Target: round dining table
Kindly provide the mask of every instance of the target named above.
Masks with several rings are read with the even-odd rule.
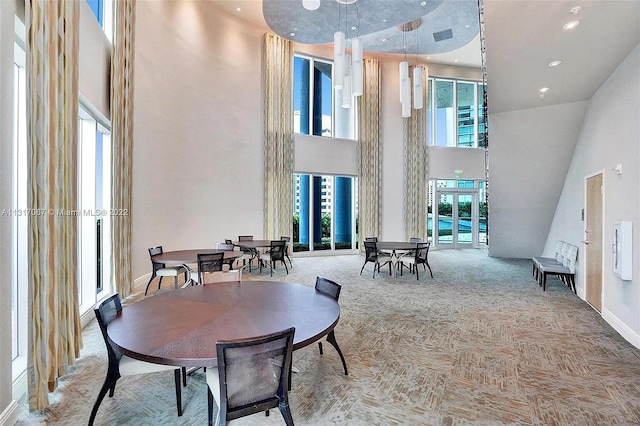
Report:
[[[186,282],[196,283],[198,281],[193,278],[195,271],[188,265],[197,263],[198,254],[208,253],[224,253],[223,260],[232,268],[233,261],[243,255],[242,251],[230,250],[206,249],[189,249],[183,250],[168,251],[152,256],[152,262],[162,263],[170,265],[175,265],[179,264],[185,267],[187,274]]]
[[[233,245],[243,248],[250,248],[254,249],[261,248],[270,247],[271,243],[272,240],[244,240],[240,241],[233,241]]]
[[[338,322],[341,308],[336,300],[304,285],[273,281],[244,281],[192,286],[146,298],[125,307],[110,323],[107,330],[108,337],[121,352],[129,357],[153,363],[186,367],[207,367],[217,365],[216,341],[256,337],[295,327],[293,350],[301,348],[318,340],[332,331]]]
[[[397,241],[379,241],[375,243],[378,250],[390,252],[391,262],[392,277],[396,278],[397,274],[397,266],[401,259],[406,253],[415,251],[418,243],[417,242]]]

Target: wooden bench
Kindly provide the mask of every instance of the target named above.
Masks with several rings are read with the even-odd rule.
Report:
[[[565,284],[576,293],[575,280],[575,267],[577,259],[578,247],[564,241],[559,241],[556,246],[555,257],[532,257],[533,268],[532,272],[538,283],[542,287],[544,292],[546,289],[546,280],[548,275],[557,275],[561,280]]]

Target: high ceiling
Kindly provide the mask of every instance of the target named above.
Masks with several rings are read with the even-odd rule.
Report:
[[[433,63],[447,63],[478,68],[481,64],[477,0],[358,0],[350,4],[342,4],[335,0],[320,0],[320,7],[315,10],[306,10],[301,0],[213,0],[216,5],[244,19],[267,28],[285,38],[304,44],[315,44],[332,43],[334,33],[339,29],[346,34],[347,39],[359,36],[363,41],[365,52],[389,53],[414,55],[418,53]],[[413,21],[416,29],[401,31],[398,27]]]
[[[588,100],[629,53],[640,41],[640,0],[483,0],[484,12],[489,109],[491,113]],[[356,4],[360,18],[360,34],[364,40],[365,51],[404,54],[403,43],[407,44],[407,53],[416,54],[416,39],[423,58],[428,62],[480,68],[481,62],[476,0],[426,0],[425,5],[419,0],[359,0],[347,7],[348,25],[356,26],[354,19]],[[301,0],[212,0],[216,5],[251,22],[271,30],[297,42],[330,43],[338,21],[338,3],[334,0],[320,0],[320,7],[314,11],[305,10]],[[450,52],[432,51],[434,33],[452,27],[452,35],[464,34],[455,40],[459,45],[449,47]],[[404,34],[395,27],[400,23],[418,19],[423,20],[419,29]],[[579,20],[579,26],[563,31],[563,25],[572,20]],[[340,8],[341,28],[345,23],[344,4]],[[561,61],[560,65],[550,68],[551,61]],[[577,6],[581,7],[575,15],[571,10]],[[550,89],[543,94],[538,90],[545,87]],[[469,12],[475,4],[473,19]],[[385,19],[385,30],[379,22]]]

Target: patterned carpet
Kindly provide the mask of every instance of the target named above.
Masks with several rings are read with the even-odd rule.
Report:
[[[530,260],[488,258],[482,250],[433,251],[429,255],[435,278],[423,272],[419,280],[407,273],[394,279],[384,272],[372,279],[372,264],[368,264],[360,277],[363,256],[295,258],[289,275],[279,266],[273,278],[313,286],[317,274],[335,280],[343,285],[340,301],[342,312],[335,334],[347,361],[350,376],[344,376],[338,354],[327,344],[321,357],[315,344],[294,352],[294,365],[301,371],[293,376],[293,388],[290,395],[293,418],[300,425],[640,425],[640,352],[616,333],[599,314],[557,280],[551,278],[544,293],[531,276]],[[167,372],[120,379],[114,397],[104,399],[95,422],[99,425],[206,425],[206,384],[202,373],[194,373],[183,393],[184,416],[177,418],[172,374]],[[42,413],[30,413],[23,405],[18,425],[85,425],[106,370],[106,350],[94,320],[85,330],[85,345],[80,358],[52,396],[50,407]],[[274,409],[269,417],[259,414],[232,422],[238,425],[283,425],[283,418]],[[244,279],[268,279],[268,272],[258,274],[255,270]]]

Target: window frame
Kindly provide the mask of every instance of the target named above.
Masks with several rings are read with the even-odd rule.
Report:
[[[319,57],[300,52],[294,52],[294,58],[293,65],[295,68],[295,58],[300,58],[309,61],[309,97],[308,101],[309,105],[309,134],[294,130],[294,134],[321,137],[331,139],[343,139],[356,141],[358,138],[358,119],[357,121],[358,100],[358,96],[353,96],[350,108],[344,108],[336,103],[337,96],[332,86],[331,91],[331,135],[326,136],[313,134],[313,126],[315,87],[315,82],[313,76],[315,68],[315,62],[327,64],[331,66],[331,83],[333,84],[335,68],[333,60]],[[345,118],[343,110],[348,110],[346,117],[348,119],[349,137],[335,136],[339,133],[338,129],[339,121],[338,115]],[[295,100],[295,72],[292,72],[292,96]],[[295,110],[292,104],[292,116],[295,123]]]
[[[460,79],[445,77],[434,77],[428,78],[428,83],[430,90],[427,106],[428,121],[430,125],[429,133],[427,139],[429,146],[456,147],[467,148],[479,148],[483,149],[487,146],[485,140],[481,146],[479,138],[481,134],[480,125],[480,112],[483,107],[483,100],[478,98],[480,92],[479,85],[482,85],[486,92],[486,84],[482,80],[464,79]],[[452,107],[454,116],[452,121],[453,125],[453,137],[454,145],[437,145],[437,138],[438,130],[437,123],[437,105],[436,98],[438,81],[451,82],[453,99]],[[474,140],[472,146],[459,145],[459,125],[460,121],[458,107],[459,103],[458,94],[458,84],[473,84],[473,98],[474,100],[472,117],[473,121],[473,136]],[[483,125],[486,126],[486,117],[483,110]]]

